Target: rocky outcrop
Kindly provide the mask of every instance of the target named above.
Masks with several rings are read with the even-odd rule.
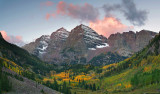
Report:
[[[28,44],[27,44],[22,48],[26,49],[29,52],[37,56],[43,60],[44,61],[52,63],[53,62],[62,62],[62,61],[61,57],[62,58],[60,54],[63,47],[63,45],[66,41],[67,37],[68,39],[69,33],[66,29],[64,29],[63,27],[59,29],[54,32],[49,36],[50,35],[43,35],[39,38],[34,41],[36,42],[32,42]]]
[[[63,62],[63,56],[61,55],[62,49],[63,51],[64,44],[66,41],[69,35],[69,33],[66,29],[62,28],[59,29],[55,32],[52,33],[50,37],[50,41],[49,41],[47,50],[45,54],[43,54],[43,56],[42,60],[49,62],[60,63],[58,62]]]
[[[81,62],[81,59],[87,59],[84,61],[88,61],[94,57],[94,56],[99,55],[99,54],[104,52],[108,50],[102,50],[102,49],[107,48],[110,46],[107,43],[107,38],[103,37],[104,36],[99,35],[93,30],[87,26],[81,24],[81,25],[78,26],[71,30],[71,32],[67,40],[63,50],[63,56],[67,58],[69,59],[67,60],[73,60],[71,61],[82,63],[87,63],[83,61],[85,60],[82,61],[84,62]],[[96,54],[89,54],[93,52]],[[102,51],[99,51],[100,48]]]
[[[120,55],[125,56],[130,56],[135,52],[139,51],[140,50],[148,44],[149,42],[157,33],[150,31],[146,30],[142,30],[142,31],[134,33],[133,31],[125,32],[121,34],[119,33],[110,35],[110,37],[108,39],[108,43],[111,47],[111,51],[116,52]]]

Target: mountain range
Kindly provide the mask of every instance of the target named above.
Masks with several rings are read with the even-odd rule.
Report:
[[[77,26],[70,31],[68,31],[62,27],[54,32],[50,35],[42,35],[41,37],[36,39],[35,41],[25,45],[25,46],[22,47],[27,50],[30,53],[37,56],[42,60],[49,63],[60,64],[87,64],[91,63],[92,64],[97,65],[96,62],[92,62],[95,57],[101,57],[103,53],[103,57],[100,61],[96,61],[99,62],[98,65],[102,65],[104,63],[100,62],[101,61],[107,61],[106,64],[109,64],[116,61],[117,62],[121,61],[139,51],[149,43],[149,42],[157,33],[150,31],[146,30],[142,30],[136,33],[132,31],[120,33],[112,34],[107,38],[101,35],[100,35],[95,31],[89,27],[82,24],[78,26]],[[110,59],[114,56],[115,57],[116,55],[116,58],[112,59]],[[107,57],[111,57],[111,58],[107,58]],[[106,54],[109,53],[111,54]]]

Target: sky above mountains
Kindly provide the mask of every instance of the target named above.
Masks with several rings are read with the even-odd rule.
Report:
[[[125,32],[130,30],[137,31],[145,29],[157,32],[159,31],[159,27],[160,18],[159,20],[160,15],[159,8],[160,0],[62,0],[64,1],[56,0],[0,0],[0,30],[7,41],[21,45],[22,45],[26,42],[30,42],[42,35],[50,34],[60,28],[63,27],[70,31],[72,29],[76,26],[80,24],[84,24],[94,29],[98,33],[103,35],[107,37],[111,34],[118,32]]]

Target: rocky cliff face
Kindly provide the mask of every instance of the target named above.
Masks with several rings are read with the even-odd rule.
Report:
[[[50,36],[46,35],[42,35],[41,37],[35,40],[35,42],[32,42],[24,46],[23,48],[27,50],[28,52],[33,54],[39,57],[43,57],[42,56],[45,52],[46,54],[46,50],[48,46],[48,44],[50,40]]]
[[[133,53],[138,51],[145,47],[149,42],[157,33],[151,31],[143,30],[142,31],[134,33],[133,31],[125,32],[121,34],[119,33],[110,35],[110,37],[108,39],[108,43],[111,47],[111,51],[116,52],[120,55],[125,56],[131,56]]]
[[[37,56],[43,60],[47,62],[51,62],[49,63],[56,62],[62,62],[61,58],[62,58],[60,54],[63,47],[63,45],[66,41],[67,37],[68,39],[69,33],[66,29],[64,29],[63,27],[59,29],[54,32],[50,35],[43,35],[39,38],[34,41],[36,42],[32,42],[28,44],[27,44],[22,48],[26,49],[29,52]]]
[[[103,53],[105,53],[104,60],[98,60],[98,65],[102,62],[99,62],[100,61],[107,61],[107,63],[113,63],[114,61],[118,62],[118,61],[130,56],[135,52],[139,51],[140,50],[147,45],[152,38],[157,34],[151,31],[143,30],[139,32],[132,32],[134,31],[125,32],[121,34],[119,33],[110,35],[108,39],[102,36],[97,34],[96,31],[93,30],[89,27],[81,24],[73,29],[69,33],[66,29],[62,28],[61,28],[54,32],[49,36],[49,35],[42,36],[35,41],[28,44],[23,47],[25,49],[31,53],[37,56],[43,60],[51,63],[53,62],[58,64],[59,63],[67,63],[71,64],[78,63],[92,63],[88,61],[92,60],[93,62],[92,58],[99,55]],[[113,52],[111,53],[117,54],[116,59],[112,60],[107,58],[115,55],[111,54],[105,54],[109,52]],[[112,61],[113,62],[108,62],[108,61]]]
[[[83,63],[81,62],[85,63],[95,56],[103,52],[105,52],[105,50],[101,51],[98,50],[101,49],[101,50],[106,48],[106,49],[110,46],[107,43],[107,38],[104,37],[99,35],[93,30],[87,26],[80,24],[82,25],[80,25],[76,27],[72,30],[71,31],[71,32],[68,38],[67,39],[66,43],[63,50],[63,56],[66,57],[66,58],[69,62],[76,63],[74,62],[79,63]],[[95,52],[95,54],[90,54],[91,52]]]
[[[46,52],[43,56],[42,60],[49,62],[60,63],[58,62],[63,62],[63,58],[61,54],[62,50],[63,50],[64,44],[66,41],[69,35],[69,33],[66,29],[62,28],[59,29],[55,32],[54,32],[51,34],[49,44],[48,42],[48,47]]]
[[[85,63],[91,59],[95,56],[106,51],[107,53],[107,50],[104,50],[109,48],[109,46],[107,43],[107,38],[103,37],[104,36],[99,35],[93,30],[87,26],[81,24],[73,29],[70,33],[65,29],[63,28],[61,28],[54,32],[49,36],[46,35],[39,38],[34,42],[32,42],[24,46],[23,48],[27,50],[31,53],[37,56],[43,60],[48,62],[61,63]]]

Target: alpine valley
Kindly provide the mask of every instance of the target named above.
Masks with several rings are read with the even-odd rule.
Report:
[[[0,0],[0,94],[160,94],[160,25],[160,0]]]
[[[21,48],[4,40],[2,35],[0,33],[0,63],[1,61],[0,81],[1,93],[10,94],[58,94],[62,93],[67,94],[106,94],[110,93],[121,94],[130,94],[153,93],[160,93],[160,78],[160,34],[150,31],[146,30],[142,30],[136,33],[132,31],[121,33],[112,34],[107,38],[101,35],[97,34],[94,30],[87,26],[82,24],[69,31],[68,31],[62,27],[50,35],[43,35],[39,38],[38,38],[33,42],[27,44]]]

